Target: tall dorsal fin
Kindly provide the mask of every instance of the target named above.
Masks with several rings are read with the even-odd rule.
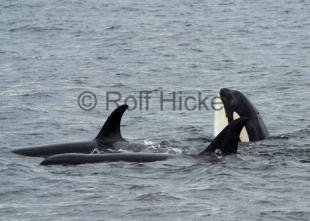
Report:
[[[206,149],[203,152],[199,153],[203,155],[207,153],[213,152],[217,149],[221,150],[223,154],[237,153],[237,147],[238,149],[239,136],[241,131],[248,119],[243,117],[237,119],[230,122],[214,139]]]
[[[119,140],[123,140],[120,129],[121,118],[122,118],[124,112],[128,109],[128,105],[124,104],[116,108],[111,114],[106,121],[99,133],[96,137],[95,139],[100,142],[104,142],[107,141],[107,142]]]

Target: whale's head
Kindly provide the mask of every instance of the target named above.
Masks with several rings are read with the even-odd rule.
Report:
[[[257,109],[245,95],[239,91],[226,88],[222,88],[220,91],[220,97],[224,108],[215,112],[214,129],[216,136],[226,124],[240,117],[248,118],[248,122],[245,124],[245,128],[242,131],[240,135],[240,140],[248,142],[249,141],[255,141],[267,138],[269,135],[268,131]]]
[[[248,99],[244,94],[239,91],[226,88],[222,88],[220,91],[220,96],[225,110],[226,116],[227,117],[229,122],[237,118],[233,116],[236,114],[241,117],[251,118],[252,114],[257,114],[258,112],[254,106]]]

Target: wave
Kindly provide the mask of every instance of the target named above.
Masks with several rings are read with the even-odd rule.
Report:
[[[27,31],[36,32],[57,31],[61,31],[65,30],[64,28],[54,27],[42,27],[27,25],[23,25],[25,26],[22,26],[14,28],[9,29],[10,32]]]

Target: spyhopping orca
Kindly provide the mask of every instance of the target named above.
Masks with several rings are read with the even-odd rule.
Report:
[[[17,154],[34,157],[46,157],[57,154],[70,153],[91,153],[94,149],[98,149],[99,151],[103,151],[109,149],[118,148],[135,150],[136,149],[140,150],[145,145],[139,144],[134,144],[130,143],[123,138],[121,134],[120,127],[120,123],[124,112],[128,109],[128,105],[121,105],[114,110],[108,118],[97,136],[93,140],[84,142],[80,142],[59,144],[43,146],[24,148],[12,151]]]
[[[236,90],[232,90],[227,88],[220,89],[220,96],[224,108],[215,111],[214,120],[214,134],[215,136],[230,122],[240,117],[244,117],[249,118],[245,125],[245,129],[242,130],[240,136],[240,140],[246,142],[251,141],[257,141],[265,139],[269,137],[269,134],[264,122],[259,112],[245,95],[240,92]]]
[[[96,154],[83,154],[71,153],[54,155],[47,158],[41,162],[41,165],[50,165],[57,164],[66,165],[83,164],[88,163],[111,162],[116,161],[139,162],[148,162],[159,161],[178,156],[174,154],[152,153],[142,153],[144,152],[135,153],[118,153]],[[240,132],[246,123],[248,119],[242,117],[235,120],[232,120],[218,135],[205,150],[200,153],[199,156],[215,153],[218,155],[224,155],[236,153],[238,145]]]

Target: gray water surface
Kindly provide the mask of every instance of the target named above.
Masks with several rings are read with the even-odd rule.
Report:
[[[309,117],[310,101],[310,2],[306,0],[216,1],[163,1],[45,1],[33,0],[23,1],[1,0],[0,5],[0,214],[0,220],[310,220],[310,121]],[[169,97],[173,91],[182,91],[187,96],[196,96],[199,91],[215,96],[222,87],[233,87],[247,95],[260,111],[272,137],[260,142],[241,145],[238,154],[210,162],[187,158],[177,158],[166,161],[142,164],[121,162],[67,167],[61,166],[44,167],[39,165],[41,158],[28,158],[10,153],[13,149],[35,145],[88,140],[94,138],[113,108],[105,110],[106,91],[118,91],[124,96],[137,95],[140,90],[162,91]],[[204,149],[213,138],[213,110],[160,110],[160,104],[156,98],[151,101],[150,110],[137,110],[126,112],[122,122],[123,135],[130,141],[151,143],[158,147],[163,144],[173,150],[187,149],[192,151]],[[87,89],[97,95],[98,102],[96,108],[91,111],[84,111],[77,105],[77,96]]]

